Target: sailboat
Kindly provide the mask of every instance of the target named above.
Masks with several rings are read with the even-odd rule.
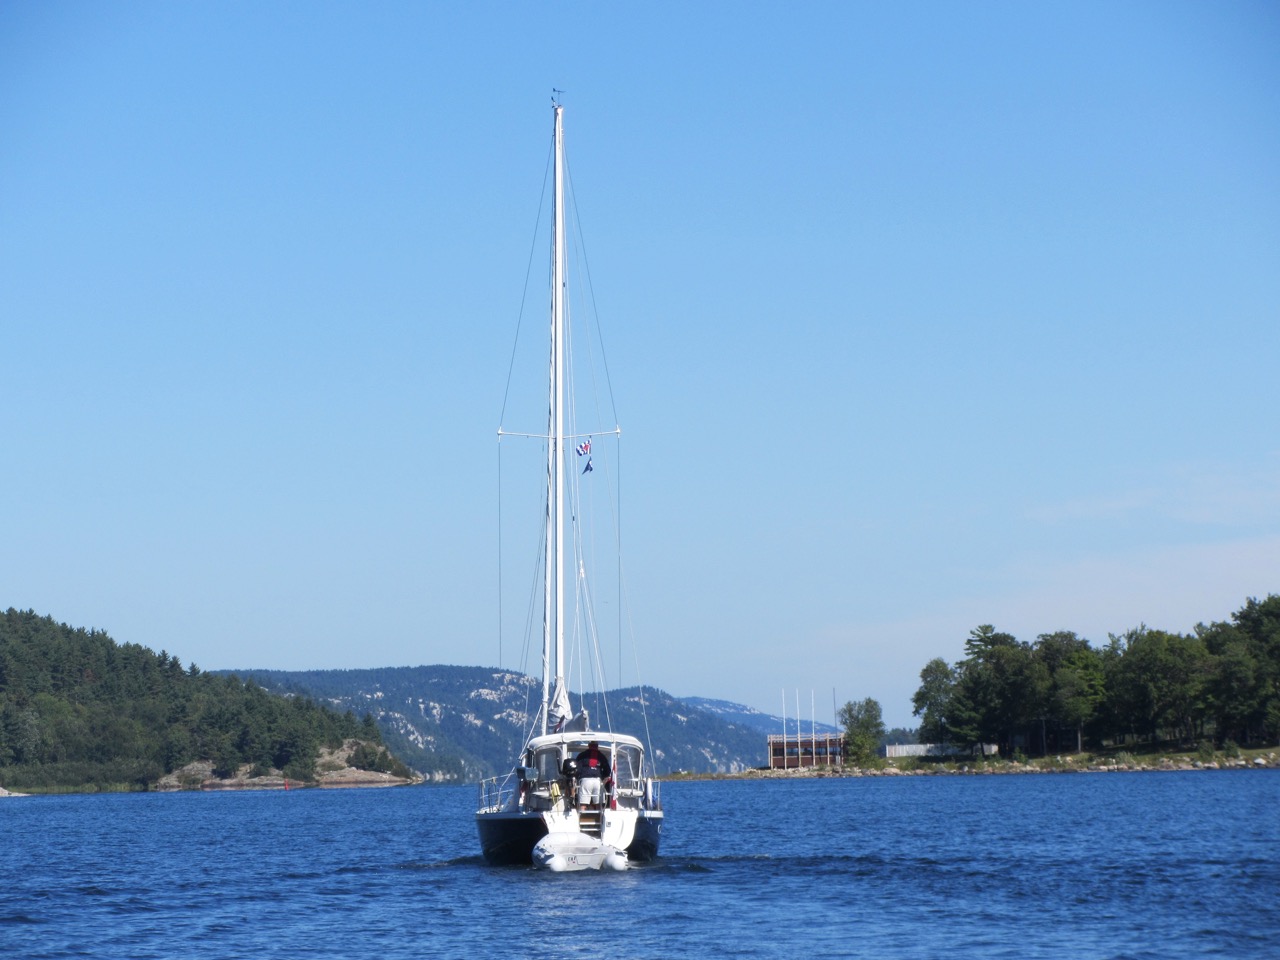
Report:
[[[544,438],[547,448],[543,575],[542,687],[540,707],[511,773],[481,782],[476,821],[483,856],[490,864],[530,864],[557,872],[591,869],[625,869],[630,862],[652,860],[658,853],[663,822],[659,783],[652,777],[641,740],[611,729],[595,730],[586,708],[573,711],[566,679],[566,583],[577,587],[585,569],[577,557],[568,557],[581,543],[570,528],[576,518],[568,485],[580,476],[576,458],[590,450],[591,436],[575,433],[567,388],[568,370],[563,105],[553,99],[554,124],[550,350],[548,422]]]

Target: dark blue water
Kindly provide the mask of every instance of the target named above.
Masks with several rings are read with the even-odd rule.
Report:
[[[183,958],[658,957],[768,957],[1269,958],[1280,956],[1280,771],[1223,772],[675,783],[663,785],[668,823],[661,860],[625,873],[552,875],[521,868],[488,868],[476,855],[471,788],[0,798],[0,955],[7,957]],[[583,939],[583,929],[595,930],[604,941]]]

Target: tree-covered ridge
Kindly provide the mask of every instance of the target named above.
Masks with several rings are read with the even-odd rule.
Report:
[[[202,672],[193,664],[185,668],[178,658],[134,644],[118,644],[102,631],[68,627],[46,616],[10,609],[0,616],[0,785],[14,789],[116,785],[143,787],[194,760],[212,761],[217,776],[230,776],[246,763],[262,774],[273,768],[298,781],[313,779],[316,754],[321,744],[335,748],[351,737],[381,746],[381,737],[373,719],[358,720],[353,712],[338,713],[304,697],[279,697],[234,677]]]
[[[1174,740],[1186,743],[1209,738],[1241,745],[1280,741],[1280,595],[1269,595],[1264,602],[1251,598],[1229,621],[1200,625],[1189,635],[1141,627],[1111,638],[1102,649],[1068,631],[1041,634],[1034,643],[1023,642],[986,624],[972,631],[965,645],[966,656],[953,666],[937,657],[921,671],[921,685],[913,699],[916,715],[921,717],[920,741],[968,746],[996,743],[1005,757],[1018,748],[1030,753],[1075,751],[1089,744]]]

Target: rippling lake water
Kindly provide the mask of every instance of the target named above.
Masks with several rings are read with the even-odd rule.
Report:
[[[522,868],[489,868],[477,856],[471,787],[362,790],[30,797],[0,800],[0,952],[6,957],[182,958],[659,957],[1091,958],[1280,957],[1280,771],[1197,772],[665,783],[666,831],[661,859],[624,873],[549,875]]]

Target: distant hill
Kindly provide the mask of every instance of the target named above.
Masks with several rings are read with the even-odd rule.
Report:
[[[683,698],[683,702],[695,708],[718,717],[726,722],[756,730],[767,735],[782,734],[784,719],[779,716],[765,713],[750,707],[728,701],[696,697]],[[836,727],[825,723],[815,723],[809,719],[801,717],[801,733],[809,733],[815,729],[819,733],[829,734],[841,732]],[[794,733],[796,729],[796,718],[792,716],[785,719],[787,733]]]
[[[528,726],[538,709],[541,682],[520,673],[490,668],[437,665],[356,670],[290,671],[251,669],[228,671],[276,692],[303,694],[322,700],[340,711],[369,712],[376,718],[388,748],[412,767],[432,779],[467,782],[508,771],[528,732]],[[760,721],[746,722],[756,710],[719,701],[683,701],[657,689],[627,688],[600,695],[572,696],[574,706],[586,706],[594,728],[626,731],[651,744],[656,771],[733,772],[765,764],[765,742]],[[723,705],[714,710],[702,708],[702,703]]]

